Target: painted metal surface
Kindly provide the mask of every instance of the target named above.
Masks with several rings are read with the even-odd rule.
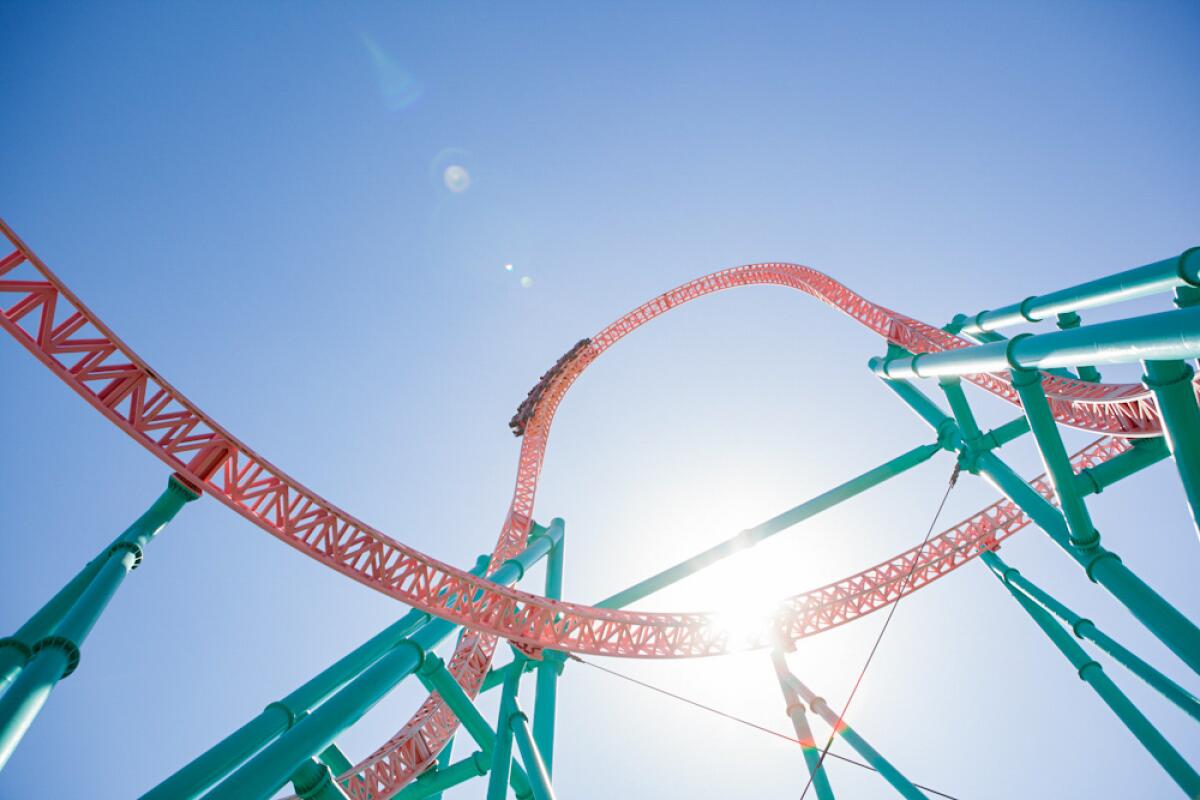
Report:
[[[499,636],[529,648],[651,658],[717,655],[735,647],[712,615],[628,612],[555,601],[488,582],[404,546],[324,500],[254,453],[153,372],[71,293],[5,225],[0,226],[15,250],[0,260],[1,326],[98,410],[189,481],[291,546],[368,586],[449,621],[469,626],[448,667],[469,697],[478,692]],[[595,335],[547,381],[521,421],[522,444],[513,499],[491,561],[496,567],[522,548],[530,536],[538,476],[555,410],[574,380],[599,355],[636,328],[680,304],[714,292],[745,285],[774,284],[806,292],[880,334],[891,345],[921,355],[980,348],[969,341],[874,304],[817,271],[793,264],[767,263],[721,270],[658,296]],[[1021,512],[1007,514],[1002,501],[930,541],[915,564],[917,548],[849,578],[784,601],[774,634],[794,640],[847,622],[891,603],[903,575],[914,573],[903,593],[918,590],[1029,523]],[[1129,449],[1128,438],[1162,435],[1162,424],[1151,392],[1139,384],[1099,384],[1053,374],[1042,379],[1052,417],[1057,423],[1113,435],[1076,454],[1073,464],[1089,467]],[[433,763],[458,723],[437,696],[430,698],[402,730],[362,764],[389,764],[359,796],[384,800]],[[1149,353],[1180,330],[1190,337],[1191,317],[1174,317],[1135,333],[1151,340]],[[1017,393],[1004,373],[971,374],[967,380],[1010,402],[1017,403]],[[1021,338],[1003,346],[1037,354],[1044,345]],[[1078,351],[1095,343],[1079,336],[1055,341]],[[457,599],[452,605],[437,602],[447,593]],[[31,280],[17,277],[21,269],[34,271]],[[1090,327],[1058,334],[1093,334]]]

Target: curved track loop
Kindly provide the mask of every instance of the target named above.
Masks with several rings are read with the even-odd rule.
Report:
[[[525,646],[613,656],[660,658],[716,655],[764,642],[732,642],[711,614],[616,611],[551,600],[482,580],[402,545],[319,497],[245,446],[164,381],[75,297],[6,225],[0,224],[15,250],[0,259],[0,324],[82,397],[178,473],[260,527],[317,560],[387,595],[467,627],[448,666],[470,696],[476,695],[500,636]],[[771,263],[727,269],[684,284],[635,309],[592,338],[591,345],[550,383],[524,433],[513,500],[491,560],[494,568],[523,549],[531,525],[537,482],[554,413],[571,384],[591,361],[625,335],[673,307],[706,294],[743,285],[776,284],[800,290],[841,311],[892,342],[916,353],[971,346],[969,342],[867,301],[822,273],[797,265]],[[1158,412],[1147,390],[1139,384],[1094,384],[1045,375],[1044,384],[1056,419],[1068,426],[1110,434],[1075,456],[1076,463],[1096,463],[1128,447],[1127,437],[1160,435]],[[919,551],[911,550],[856,575],[783,602],[776,626],[791,640],[811,635],[878,609],[893,599]],[[347,775],[351,797],[387,798],[431,763],[459,723],[435,693],[397,735]],[[903,593],[917,590],[1029,523],[1011,503],[1003,500],[930,541]],[[969,379],[1015,405],[1017,399],[1005,374],[983,374]],[[456,594],[460,601],[448,609],[439,603],[445,592]],[[30,266],[35,274],[29,280],[14,277]],[[1038,478],[1037,489],[1049,497],[1049,484]]]

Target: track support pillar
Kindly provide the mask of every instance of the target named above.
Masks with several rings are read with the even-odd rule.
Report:
[[[805,707],[794,687],[788,679],[790,675],[783,652],[777,648],[771,654],[772,661],[786,705],[786,711],[793,725],[793,729],[800,744],[805,762],[818,800],[835,800],[825,769],[820,760],[820,750],[816,745],[805,711]]]
[[[73,672],[78,664],[83,643],[127,575],[140,564],[144,547],[186,504],[200,496],[172,475],[166,489],[152,505],[97,558],[90,563],[45,606],[0,650],[9,660],[3,678],[13,682],[0,698],[0,770],[5,765],[59,681]],[[27,660],[23,663],[11,661],[13,651],[25,655],[13,642],[27,650]],[[26,645],[22,638],[35,639]]]
[[[996,576],[1055,646],[1076,668],[1081,679],[1088,683],[1189,798],[1200,796],[1200,776],[1104,672],[1101,666],[1089,657],[1085,650],[1054,620],[1050,613],[1008,583],[998,571]],[[988,563],[996,572],[998,559],[994,558]]]
[[[1200,535],[1200,408],[1197,404],[1196,389],[1193,383],[1194,371],[1185,361],[1145,361],[1144,383],[1155,394],[1166,439],[1180,476],[1191,512],[1194,526]]]

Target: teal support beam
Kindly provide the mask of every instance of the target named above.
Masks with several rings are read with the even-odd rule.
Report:
[[[884,380],[884,385],[893,392],[928,425],[936,432],[939,445],[946,450],[957,451],[962,443],[962,436],[954,422],[939,405],[904,379]],[[869,360],[868,366],[878,374],[885,362],[879,356]]]
[[[335,775],[341,775],[350,771],[353,767],[352,763],[336,744],[332,744],[318,754],[317,759],[330,768],[331,772]]]
[[[292,777],[293,788],[300,800],[349,800],[346,794],[336,782],[329,766],[316,759],[309,759],[300,766]]]
[[[980,443],[981,447],[990,449],[999,448],[1029,432],[1029,424],[1027,418],[1023,416],[1019,416],[1010,421],[984,433],[981,438]]]
[[[956,376],[945,376],[939,379],[939,383],[943,392],[946,397],[964,443],[967,447],[979,449],[983,435],[967,400],[961,385],[961,379]]]
[[[78,592],[64,614],[29,648],[29,658],[0,699],[0,770],[6,764],[59,681],[73,672],[78,665],[85,640],[127,575],[140,564],[145,546],[178,512],[186,503],[195,500],[199,495],[172,476],[165,491],[102,555],[94,572],[78,586]],[[48,622],[59,613],[55,611],[46,614],[39,624]]]
[[[446,767],[428,770],[395,795],[396,800],[421,800],[434,797],[446,790],[472,779],[484,776],[488,773],[490,758],[481,751],[477,751],[470,756]]]
[[[1168,446],[1177,468],[1191,512],[1195,529],[1200,535],[1200,408],[1197,404],[1196,389],[1193,383],[1194,370],[1182,360],[1166,361],[1149,360],[1144,363],[1145,373],[1143,381],[1153,392],[1157,401]]]
[[[1083,648],[1060,626],[1046,610],[1007,583],[1002,575],[998,575],[1001,582],[1057,648],[1077,670],[1081,680],[1086,681],[1190,799],[1200,796],[1200,776],[1112,681],[1097,662],[1091,659]]]
[[[1132,440],[1132,449],[1092,467],[1082,469],[1076,474],[1075,479],[1079,492],[1086,495],[1101,492],[1109,486],[1168,457],[1169,453],[1165,440],[1160,437]]]
[[[1060,620],[1078,639],[1091,641],[1165,697],[1195,719],[1200,722],[1200,700],[1139,657],[1098,629],[1092,621],[1077,614],[1024,576],[1016,569],[1009,566],[995,552],[983,552],[980,559],[1011,589],[1020,592],[1028,599]]]
[[[1036,335],[1025,333],[1006,341],[904,357],[884,359],[876,371],[888,378],[926,378],[947,375],[968,375],[1012,369],[1048,369],[1073,366],[1124,363],[1148,360],[1170,360],[1200,357],[1200,307],[1193,307]]]
[[[799,742],[813,787],[819,800],[834,800],[834,795],[821,759],[820,750],[817,746],[805,713],[805,707],[792,683],[787,679],[791,676],[782,650],[774,649],[771,655],[772,661],[786,705],[786,711],[793,725],[793,729]]]
[[[1030,297],[1020,302],[992,311],[983,311],[971,317],[959,314],[951,324],[952,329],[971,335],[1021,323],[1036,322],[1058,314],[1069,313],[1132,299],[1185,286],[1200,287],[1200,248],[1190,248],[1178,256],[1081,284],[1041,296]]]
[[[527,715],[523,711],[515,694],[511,699],[510,712],[507,721],[529,778],[529,782],[535,800],[556,800],[546,765],[534,740]]]
[[[455,738],[451,737],[440,753],[434,767],[426,772],[435,772],[447,770],[451,764]],[[442,800],[444,794],[439,790],[430,795],[431,800]]]
[[[733,554],[752,547],[765,539],[861,493],[926,461],[941,449],[938,444],[925,444],[912,449],[883,464],[733,537],[650,577],[596,604],[600,608],[622,608],[679,581],[712,564]]]
[[[893,765],[876,750],[844,720],[839,720],[838,714],[831,709],[823,698],[819,697],[793,674],[789,672],[784,678],[789,683],[809,707],[820,716],[872,767],[906,800],[928,800],[927,796],[919,790]]]
[[[1081,318],[1076,312],[1072,311],[1057,314],[1057,327],[1061,330],[1067,330],[1077,328],[1081,325]],[[1091,382],[1100,382],[1101,375],[1095,366],[1087,365],[1078,365],[1077,370],[1079,379]]]
[[[557,685],[564,663],[561,654],[544,650],[542,662],[537,666],[535,686],[536,690],[533,729],[533,736],[544,763],[546,774],[552,778],[557,704]],[[547,557],[545,596],[554,600],[562,600],[563,583],[565,535]],[[526,762],[526,769],[532,773],[533,768]]]
[[[1100,545],[1085,549],[1070,544],[1067,526],[1061,513],[992,452],[978,454],[977,465],[980,473],[1015,503],[1057,544],[1081,565],[1090,579],[1104,587],[1120,602],[1153,634],[1195,672],[1200,675],[1200,629],[1124,565],[1118,556]]]
[[[1042,377],[1037,371],[1014,369],[1012,373],[1012,384],[1020,399],[1048,476],[1057,497],[1067,524],[1072,546],[1087,549],[1099,544],[1099,535],[1093,525],[1082,494],[1078,491],[1075,475],[1042,386]]]
[[[989,449],[973,453],[972,470],[982,475],[1015,503],[1057,544],[1081,565],[1090,579],[1103,586],[1161,641],[1194,671],[1200,674],[1200,629],[1124,565],[1119,557],[1096,542],[1091,548],[1080,548],[1071,544],[1069,531],[1062,514]],[[911,404],[918,404],[926,410],[939,410],[935,403],[905,381],[887,381],[907,389],[899,395]],[[942,418],[957,430],[953,421],[943,415],[941,419],[931,415],[929,422],[934,428],[943,427]],[[1146,465],[1145,455],[1131,465],[1139,469]]]
[[[32,654],[32,648],[39,641],[51,635],[115,549],[122,548],[151,529],[150,538],[176,515],[183,504],[200,496],[173,476],[168,480],[168,488],[145,513],[96,557],[89,562],[12,636],[0,638],[0,692],[4,691],[16,676]]]
[[[425,612],[414,609],[283,698],[268,705],[262,712],[142,796],[142,800],[190,800],[197,797],[269,742],[290,728],[311,709],[365,670],[433,618]],[[486,570],[489,557],[481,555],[471,573],[481,576]]]
[[[346,728],[358,720],[401,681],[419,668],[427,653],[452,633],[457,626],[449,620],[436,619],[423,625],[317,707],[217,785],[206,797],[210,800],[268,800],[305,761],[328,746]],[[520,579],[531,565],[548,553],[561,537],[562,527],[553,525],[541,535],[530,539],[525,551],[515,558],[507,561],[489,577],[494,582],[506,585]]]
[[[496,742],[496,734],[470,698],[446,667],[444,661],[434,653],[428,653],[417,673],[418,678],[430,692],[437,692],[450,708],[485,756],[491,758]],[[514,764],[508,781],[519,799],[534,797],[527,774]]]
[[[512,748],[513,742],[512,729],[507,720],[515,709],[514,703],[523,671],[518,669],[508,673],[504,680],[496,729],[495,745],[491,754],[490,774],[485,800],[506,800],[510,769],[512,765]],[[523,656],[515,655],[516,660],[520,660]]]

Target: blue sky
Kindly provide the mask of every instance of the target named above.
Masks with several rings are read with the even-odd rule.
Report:
[[[705,272],[755,260],[796,260],[828,272],[874,300],[932,323],[1178,253],[1197,242],[1200,108],[1194,58],[1200,15],[1192,3],[639,4],[4,3],[0,213],[128,343],[194,401],[291,474],[396,538],[463,565],[494,542],[511,490],[518,448],[505,423],[534,380],[572,344],[651,296]],[[588,372],[562,406],[549,451],[537,515],[568,520],[567,598],[592,602],[930,437],[864,366],[882,347],[873,335],[800,294],[760,286],[698,301],[626,339]],[[152,546],[87,642],[79,671],[63,682],[0,779],[0,797],[134,797],[405,610],[305,558],[208,499],[187,508]],[[1172,797],[1176,790],[978,563],[903,602],[848,718],[910,777],[961,798]],[[13,342],[0,342],[4,578],[0,585],[0,632],[12,630],[159,493],[163,466],[102,419]],[[797,796],[805,772],[796,748],[576,666],[563,680],[555,779],[561,798]],[[836,579],[921,540],[951,465],[942,456],[901,479],[641,605],[656,610],[709,610],[744,598],[771,600]],[[1106,545],[1191,617],[1200,612],[1197,544],[1172,466],[1166,462],[1091,503]],[[609,662],[611,666],[786,732],[788,722],[765,654],[681,663]],[[1003,548],[1008,561],[1194,690],[1192,676],[1033,528]],[[800,644],[791,666],[836,706],[843,700],[883,618],[877,616]],[[424,694],[406,684],[339,741],[352,758],[364,755],[401,725]],[[1187,718],[1114,665],[1108,669],[1195,764],[1200,742]],[[833,763],[830,777],[840,797],[890,797],[879,778]],[[942,519],[952,523],[995,499],[987,485],[964,479]],[[1016,411],[973,391],[986,422],[1004,421]],[[1005,452],[1026,475],[1039,471],[1029,442]],[[453,193],[442,179],[448,166],[465,167],[470,185]],[[1166,307],[1161,299],[1088,315],[1089,319]],[[481,796],[479,783],[450,796]]]

